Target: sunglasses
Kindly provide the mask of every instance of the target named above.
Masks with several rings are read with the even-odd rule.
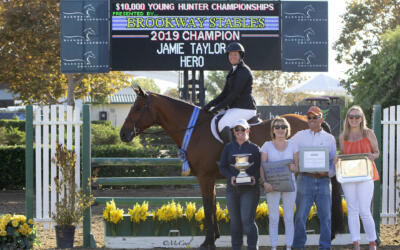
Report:
[[[281,124],[283,125],[274,125],[273,128],[279,130],[280,129],[285,130],[283,129],[287,129],[287,125]]]
[[[361,118],[361,115],[348,115],[348,118],[352,120],[353,119],[357,119],[357,120]]]
[[[240,131],[244,132],[247,130],[245,128],[237,127],[235,127],[234,130],[235,132],[239,132]]]
[[[307,119],[310,120],[316,120],[321,118],[321,116],[308,116]]]

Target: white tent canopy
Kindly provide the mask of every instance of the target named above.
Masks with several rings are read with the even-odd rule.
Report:
[[[329,76],[324,74],[320,74],[305,82],[287,89],[283,92],[288,93],[301,93],[299,92],[308,93],[316,93],[324,95],[346,95],[346,90],[340,85],[340,81]]]

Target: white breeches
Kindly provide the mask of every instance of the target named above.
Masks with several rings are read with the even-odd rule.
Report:
[[[227,110],[224,115],[221,119],[218,124],[218,130],[221,132],[224,127],[228,126],[231,128],[236,121],[240,119],[244,119],[247,120],[251,118],[256,115],[256,110],[234,108]]]

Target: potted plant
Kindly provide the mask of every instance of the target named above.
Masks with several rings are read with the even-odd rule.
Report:
[[[82,221],[84,211],[92,205],[94,201],[93,195],[86,195],[84,190],[82,188],[78,189],[75,180],[76,155],[73,150],[69,150],[58,143],[55,158],[51,159],[59,170],[59,175],[55,177],[56,191],[58,198],[56,205],[56,211],[52,213],[52,218],[56,224],[56,234],[57,248],[72,248],[74,239],[75,226]]]

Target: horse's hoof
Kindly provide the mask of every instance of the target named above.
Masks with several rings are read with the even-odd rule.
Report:
[[[198,250],[216,250],[216,248],[215,244],[211,245],[203,243],[203,245],[202,243]]]

